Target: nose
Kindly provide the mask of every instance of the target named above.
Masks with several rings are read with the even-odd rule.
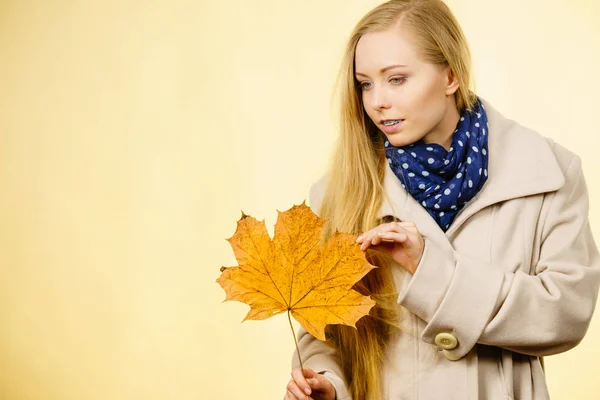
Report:
[[[371,107],[376,110],[389,109],[391,106],[389,99],[389,97],[386,92],[385,89],[380,87],[381,88],[373,88],[371,92],[372,95],[371,100]]]

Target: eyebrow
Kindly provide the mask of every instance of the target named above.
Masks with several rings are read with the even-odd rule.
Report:
[[[397,64],[399,65],[392,65],[385,67],[379,71],[381,72],[379,73],[383,73],[390,69],[401,67],[407,67],[407,65],[403,65]],[[358,75],[366,77],[368,76],[360,72],[356,72],[355,75]]]

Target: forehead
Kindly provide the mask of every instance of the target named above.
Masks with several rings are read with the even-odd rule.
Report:
[[[359,40],[357,44],[355,56],[355,63],[356,71],[370,74],[378,74],[380,69],[393,64],[401,64],[409,66],[420,63],[417,50],[410,35],[406,30],[395,28],[394,29],[378,32],[371,32],[363,35]]]

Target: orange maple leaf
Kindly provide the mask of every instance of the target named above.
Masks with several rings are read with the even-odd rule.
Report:
[[[322,247],[320,240],[326,220],[319,218],[304,202],[299,206],[295,206],[284,212],[279,211],[273,240],[269,235],[264,222],[242,213],[235,234],[228,239],[240,266],[221,268],[222,274],[217,280],[226,293],[225,301],[234,300],[248,304],[251,308],[244,319],[262,320],[286,311],[294,317],[307,331],[320,340],[325,340],[325,326],[329,324],[343,324],[352,326],[375,305],[375,301],[351,289],[354,284],[375,267],[368,262],[364,253],[357,244],[354,234],[335,232]]]

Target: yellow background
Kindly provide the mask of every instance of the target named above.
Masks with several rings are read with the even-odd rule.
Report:
[[[249,308],[241,303],[221,303],[226,295],[215,282],[221,266],[236,263],[228,243],[242,210],[265,221],[272,231],[277,209],[285,210],[307,198],[309,185],[323,173],[335,135],[335,116],[331,115],[330,94],[345,40],[356,21],[380,1],[356,0],[222,0],[206,1],[164,0],[128,1],[0,0],[0,387],[0,400],[178,399],[281,399],[289,376],[293,342],[285,316],[240,323]],[[600,5],[594,0],[448,0],[466,33],[473,51],[477,92],[506,115],[553,138],[582,156],[592,201],[591,218],[596,236],[600,239],[599,111]],[[553,399],[600,399],[597,359],[600,355],[600,318],[597,314],[583,343],[568,353],[547,358],[548,379]]]

